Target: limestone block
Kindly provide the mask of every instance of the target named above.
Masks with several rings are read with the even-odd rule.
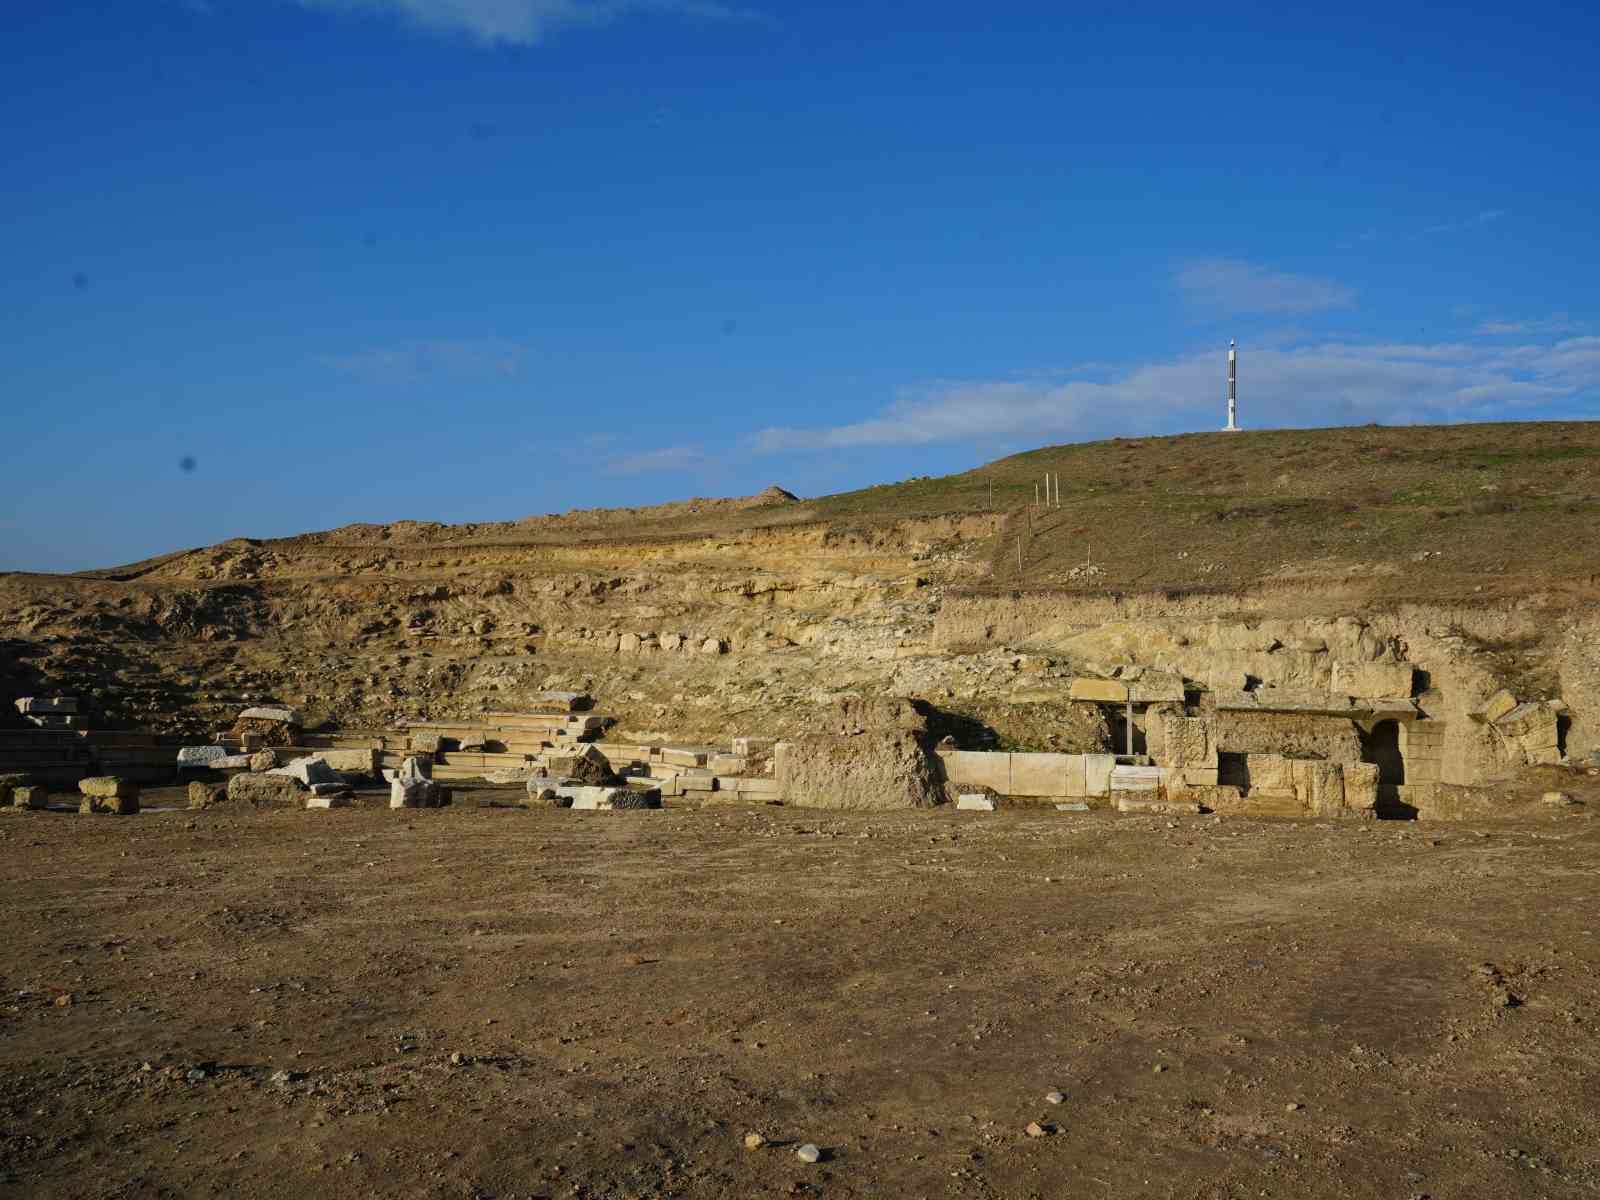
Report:
[[[1011,755],[1007,753],[974,751],[951,751],[941,755],[946,779],[953,784],[987,787],[1000,794],[1011,794]]]
[[[87,793],[82,796],[79,809],[80,813],[128,815],[138,813],[140,809],[137,788],[130,794]]]
[[[1150,766],[1116,765],[1110,774],[1110,793],[1114,800],[1127,795],[1158,796],[1163,790],[1167,771],[1163,768]]]
[[[430,779],[420,778],[406,778],[398,775],[391,783],[390,809],[428,808],[439,807],[448,802],[446,790]]]
[[[440,735],[427,733],[409,735],[407,742],[407,748],[413,751],[433,754],[442,751],[442,739]]]
[[[276,751],[268,747],[251,754],[249,761],[249,767],[252,772],[264,773],[273,770],[278,764]]]
[[[725,653],[727,648],[724,642],[716,638],[706,638],[700,646],[700,653],[707,655],[719,655]]]
[[[1302,804],[1313,816],[1335,816],[1345,810],[1344,778],[1341,764],[1318,760],[1297,760],[1293,763],[1296,781],[1296,792]]]
[[[661,808],[659,788],[643,789],[625,787],[582,786],[571,790],[571,808],[576,811],[610,811],[656,809]]]
[[[760,737],[744,736],[732,738],[732,749],[734,754],[748,757],[769,752],[775,743],[771,737]]]
[[[48,808],[49,789],[35,785],[18,785],[11,788],[11,806],[19,809],[44,810]]]
[[[227,784],[202,781],[194,781],[188,785],[188,808],[196,810],[203,810],[220,804],[227,799]]]
[[[1160,793],[1150,792],[1146,793],[1116,793],[1115,806],[1118,812],[1169,815],[1198,815],[1202,810],[1202,805],[1192,800],[1174,800],[1163,797]]]
[[[1376,764],[1361,762],[1342,763],[1344,806],[1347,811],[1362,815],[1373,815],[1377,807],[1379,779],[1379,768]]]
[[[641,640],[636,634],[626,633],[619,638],[619,653],[635,653],[640,650]]]
[[[1129,699],[1128,685],[1120,681],[1080,677],[1073,680],[1069,693],[1069,699],[1075,701],[1109,703],[1123,703]]]
[[[307,787],[321,783],[343,783],[341,779],[331,768],[322,756],[318,754],[294,759],[283,767],[274,769],[267,774],[291,777]]]
[[[1481,704],[1469,711],[1468,715],[1471,720],[1485,724],[1495,723],[1518,707],[1518,702],[1513,694],[1507,689],[1500,689]]]
[[[339,773],[347,773],[374,777],[378,775],[381,752],[375,749],[328,749],[319,752],[319,756],[332,771]]]
[[[408,756],[402,760],[401,766],[396,770],[393,778],[408,783],[431,780],[432,759],[430,755],[417,754]]]
[[[547,774],[584,783],[597,785],[610,783],[615,776],[606,755],[593,745],[587,745],[569,754],[550,754],[545,757]]]
[[[714,774],[735,776],[742,775],[748,767],[748,760],[746,756],[735,754],[725,754],[720,753],[709,756],[708,767]]]
[[[108,798],[138,798],[139,790],[137,783],[117,777],[105,776],[85,778],[79,782],[79,792],[86,797]]]
[[[557,780],[547,777],[537,777],[527,781],[526,794],[520,805],[525,808],[540,808],[551,807],[560,808],[571,807],[571,797],[562,795]]]
[[[1359,698],[1407,698],[1413,695],[1415,671],[1410,663],[1364,662],[1357,663],[1336,661],[1333,667],[1331,691]]]
[[[1247,754],[1246,761],[1250,786],[1249,790],[1252,795],[1259,790],[1292,793],[1294,789],[1294,778],[1290,760],[1281,755],[1273,754]]]
[[[238,754],[240,755],[230,755],[214,761],[210,766],[216,770],[251,770],[253,755]]]
[[[883,730],[854,736],[812,735],[781,744],[786,751],[779,759],[778,785],[787,804],[836,809],[889,809],[931,807],[944,799],[936,767],[915,733],[908,731]]]
[[[308,792],[296,778],[264,772],[234,775],[227,783],[227,796],[230,802],[250,805],[254,807],[301,807]]]
[[[1182,704],[1186,698],[1182,677],[1176,674],[1147,670],[1128,685],[1129,697],[1136,704],[1174,703]]]
[[[348,808],[354,806],[354,798],[348,791],[340,794],[314,795],[306,799],[305,806],[308,810],[321,809]]]
[[[659,635],[659,643],[662,650],[676,652],[682,648],[685,640],[681,634],[675,633],[665,633]]]
[[[1107,754],[1089,754],[1082,756],[1084,762],[1084,796],[1089,797],[1109,798],[1111,789],[1111,775],[1116,765],[1116,756]]]
[[[177,754],[177,764],[179,768],[216,768],[220,760],[230,757],[229,750],[225,747],[217,745],[189,746],[180,748]]]
[[[349,785],[342,782],[318,782],[310,785],[310,791],[313,797],[348,796],[353,794],[353,790]]]
[[[249,720],[266,721],[298,726],[303,725],[303,718],[298,710],[285,706],[261,706],[248,708],[240,714],[239,721]]]
[[[1068,760],[1081,756],[1043,753],[1011,753],[1010,758],[1010,787],[1004,794],[1033,797],[1059,797],[1071,794],[1068,790]]]
[[[1088,794],[1086,784],[1086,756],[1081,754],[1067,756],[1063,796],[1076,799],[1084,797]]]
[[[1212,624],[1211,644],[1218,649],[1227,650],[1248,651],[1265,654],[1279,646],[1278,638],[1268,629],[1251,627],[1237,623],[1218,620]]]
[[[734,781],[732,790],[743,796],[766,798],[776,798],[781,794],[778,782],[775,778],[755,777],[742,777]],[[719,786],[725,786],[723,781],[719,779]]]
[[[660,754],[660,759],[663,763],[687,766],[703,766],[706,762],[707,757],[706,752],[682,748],[662,747]]]
[[[958,811],[996,811],[998,806],[994,798],[986,793],[965,793],[958,796],[956,807]]]

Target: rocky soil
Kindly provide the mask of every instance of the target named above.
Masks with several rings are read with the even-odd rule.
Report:
[[[0,961],[0,1195],[23,1197],[421,1197],[1074,1196],[1579,1197],[1600,1188],[1600,878],[1592,795],[1585,803],[1512,822],[1439,826],[1017,812],[852,814],[761,808],[592,815],[479,808],[471,792],[446,811],[148,812],[130,818],[15,812],[0,818],[0,884],[8,904]],[[822,1150],[814,1166],[795,1154],[807,1142]],[[153,811],[180,797],[145,793]]]

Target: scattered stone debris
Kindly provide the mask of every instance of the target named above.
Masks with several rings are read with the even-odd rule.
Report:
[[[747,1151],[754,1151],[759,1150],[767,1145],[767,1140],[761,1133],[752,1131],[745,1135],[743,1141],[744,1146]]]
[[[1055,1105],[1059,1105],[1063,1103],[1065,1099],[1065,1095],[1057,1089],[1046,1094],[1045,1098],[1046,1102]]]
[[[822,1157],[822,1151],[817,1145],[810,1143],[805,1143],[796,1150],[796,1155],[803,1163],[814,1164],[819,1162]]]

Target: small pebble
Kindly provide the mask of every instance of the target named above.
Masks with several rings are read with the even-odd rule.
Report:
[[[821,1157],[821,1149],[814,1144],[806,1143],[798,1148],[796,1155],[800,1160],[809,1164],[817,1163]]]
[[[462,1053],[458,1051],[449,1054],[449,1065],[459,1067],[466,1063],[466,1056]]]
[[[1297,1102],[1291,1102],[1286,1105],[1286,1111],[1291,1113],[1301,1111],[1304,1106]]]
[[[1058,1105],[1064,1102],[1065,1098],[1064,1094],[1059,1091],[1051,1091],[1045,1095],[1045,1100],[1052,1105]]]
[[[1031,1138],[1040,1138],[1046,1136],[1049,1131],[1045,1126],[1037,1122],[1030,1122],[1025,1128],[1026,1135]]]
[[[767,1144],[767,1140],[763,1135],[758,1132],[751,1132],[746,1134],[743,1141],[746,1149],[750,1151],[755,1151],[761,1149]]]
[[[1153,1073],[1157,1074],[1165,1072],[1167,1068],[1164,1064],[1156,1064],[1152,1069]]]

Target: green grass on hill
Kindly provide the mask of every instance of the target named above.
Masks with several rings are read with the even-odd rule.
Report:
[[[1374,426],[1122,439],[1045,448],[1009,457],[960,475],[920,479],[817,499],[806,506],[820,517],[846,523],[987,509],[992,486],[994,507],[1008,514],[1006,529],[990,550],[996,587],[1064,587],[1076,590],[1223,590],[1274,578],[1366,578],[1372,590],[1397,596],[1521,592],[1540,587],[1590,587],[1600,575],[1600,548],[1594,530],[1600,511],[1600,421],[1439,426]],[[1034,485],[1048,473],[1060,474],[1061,508],[1033,510]],[[1023,544],[1023,568],[1017,570],[1016,543]]]

